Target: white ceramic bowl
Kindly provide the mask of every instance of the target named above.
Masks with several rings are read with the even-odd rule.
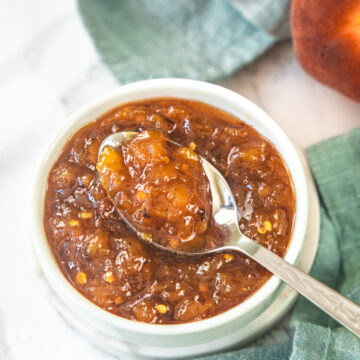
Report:
[[[221,314],[205,320],[191,323],[171,325],[159,325],[142,323],[122,318],[105,311],[85,298],[65,279],[52,254],[48,245],[43,226],[44,198],[48,173],[60,154],[66,142],[79,128],[113,108],[122,104],[143,99],[163,97],[175,97],[201,101],[229,112],[252,126],[273,143],[282,156],[290,171],[294,184],[296,195],[296,216],[293,234],[285,259],[291,263],[296,263],[300,255],[308,220],[308,190],[303,167],[294,146],[278,125],[263,111],[253,103],[238,94],[219,86],[203,82],[179,79],[161,79],[138,82],[123,86],[88,106],[70,118],[66,126],[52,142],[40,164],[34,186],[33,209],[33,237],[38,258],[49,283],[67,306],[90,326],[112,337],[126,342],[130,347],[133,343],[156,347],[180,347],[201,344],[223,337],[244,326],[260,314],[271,304],[278,294],[280,282],[274,275],[256,292],[243,303]]]

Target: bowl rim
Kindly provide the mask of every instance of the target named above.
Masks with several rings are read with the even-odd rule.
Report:
[[[119,106],[130,101],[122,101],[121,97],[134,96],[143,99],[169,97],[197,100],[195,93],[223,101],[230,107],[236,108],[236,104],[240,103],[242,108],[246,108],[249,114],[253,114],[265,124],[264,128],[271,128],[276,134],[277,139],[283,143],[295,163],[293,167],[297,171],[291,172],[288,164],[289,171],[293,179],[294,187],[298,187],[296,191],[296,205],[295,222],[291,240],[284,258],[292,264],[296,263],[302,247],[308,220],[308,192],[305,174],[301,161],[293,144],[284,132],[274,120],[255,104],[241,95],[221,86],[200,81],[174,78],[166,78],[141,81],[121,86],[87,105],[70,117],[63,128],[56,134],[50,143],[36,170],[36,175],[33,183],[32,212],[34,219],[32,226],[33,239],[37,255],[45,274],[57,292],[61,290],[62,295],[69,301],[98,320],[103,321],[115,327],[142,334],[157,335],[176,335],[196,333],[216,328],[244,315],[268,299],[279,287],[280,280],[273,275],[254,293],[243,302],[224,312],[207,319],[188,323],[172,324],[152,324],[140,322],[120,317],[105,310],[92,302],[83,295],[67,280],[57,263],[48,244],[43,225],[43,208],[48,172],[55,162],[51,158],[56,154],[55,159],[57,159],[63,147],[70,136],[87,123],[117,106],[111,104],[116,102]],[[149,91],[163,92],[163,95],[152,96],[146,95]],[[213,104],[215,101],[208,101],[198,100],[231,112],[225,108]],[[87,119],[90,113],[100,114],[91,120]],[[247,122],[243,115],[240,120]],[[175,91],[178,95],[170,93]],[[280,153],[278,146],[274,145]],[[301,207],[299,202],[301,196]]]

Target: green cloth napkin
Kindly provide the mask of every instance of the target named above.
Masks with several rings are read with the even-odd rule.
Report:
[[[315,262],[311,272],[313,276],[341,293],[355,302],[360,304],[360,127],[343,135],[327,140],[308,149],[308,157],[319,192],[321,204],[321,228],[319,248]],[[344,328],[304,298],[300,297],[291,316],[291,326],[294,332],[292,341],[281,344],[272,344],[249,348],[234,352],[206,357],[201,359],[237,360],[252,359],[328,360],[326,359],[355,360],[360,360],[360,339]]]
[[[121,84],[150,78],[171,77],[179,77],[204,80],[214,80],[229,75],[244,65],[254,60],[278,40],[289,36],[288,16],[289,0],[105,0],[78,0],[78,7],[83,20],[92,38],[102,60],[109,68]]]

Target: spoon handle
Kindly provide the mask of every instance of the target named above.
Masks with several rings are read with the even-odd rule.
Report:
[[[242,236],[238,242],[237,246],[244,253],[271,272],[313,303],[355,334],[356,336],[360,337],[360,306],[340,294],[289,263],[277,255],[246,237]]]

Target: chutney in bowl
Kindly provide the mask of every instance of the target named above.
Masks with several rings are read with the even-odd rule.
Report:
[[[291,177],[280,155],[274,146],[249,125],[230,114],[204,103],[191,100],[171,98],[158,98],[121,105],[80,129],[70,139],[50,172],[45,203],[44,226],[51,249],[63,273],[73,286],[95,304],[112,313],[132,320],[162,324],[173,324],[206,319],[238,305],[260,288],[271,274],[244,255],[236,251],[209,255],[193,259],[181,257],[161,251],[139,239],[121,220],[102,183],[96,167],[99,146],[109,134],[130,129],[137,131],[156,129],[174,141],[188,147],[188,157],[193,156],[196,151],[217,167],[229,183],[238,206],[240,227],[243,233],[279,255],[284,256],[291,238],[296,202]],[[195,224],[197,217],[207,216],[206,205],[197,206],[196,190],[185,177],[187,170],[171,166],[175,161],[175,153],[162,156],[156,137],[141,154],[125,154],[133,160],[131,172],[125,169],[122,184],[133,185],[128,191],[119,191],[119,197],[136,211],[135,227],[160,214],[167,228],[174,228],[172,207],[180,202],[183,206],[175,218],[178,223],[183,219],[189,223],[188,228]],[[140,158],[149,173],[149,166],[158,165],[152,182],[130,183]],[[223,235],[212,227],[196,235],[201,240],[220,242]],[[118,166],[122,159],[119,154],[113,163]],[[185,206],[198,212],[191,214],[186,212]],[[160,203],[161,196],[166,197],[166,206]],[[181,235],[175,233],[174,240]]]
[[[218,339],[247,324],[266,309],[279,294],[280,280],[241,254],[229,252],[195,259],[177,258],[159,251],[137,239],[112,211],[112,205],[100,183],[96,169],[97,151],[102,140],[109,134],[125,129],[161,129],[170,138],[207,158],[224,174],[232,189],[239,206],[240,225],[243,232],[279,254],[292,264],[297,262],[304,239],[308,217],[308,195],[304,170],[294,146],[274,121],[253,103],[239,95],[222,87],[197,81],[177,79],[147,80],[124,86],[93,103],[71,117],[66,127],[52,142],[38,169],[34,190],[34,241],[40,263],[49,282],[67,308],[93,328],[127,342],[159,347],[188,346]],[[264,181],[255,184],[255,179],[270,176],[271,172],[278,175],[273,180],[279,185],[273,189],[278,197],[273,199]],[[256,168],[265,158],[270,160],[268,168]],[[248,171],[243,178],[238,172],[239,164]],[[254,185],[257,193],[255,202],[251,192]],[[263,202],[267,196],[267,207]]]

